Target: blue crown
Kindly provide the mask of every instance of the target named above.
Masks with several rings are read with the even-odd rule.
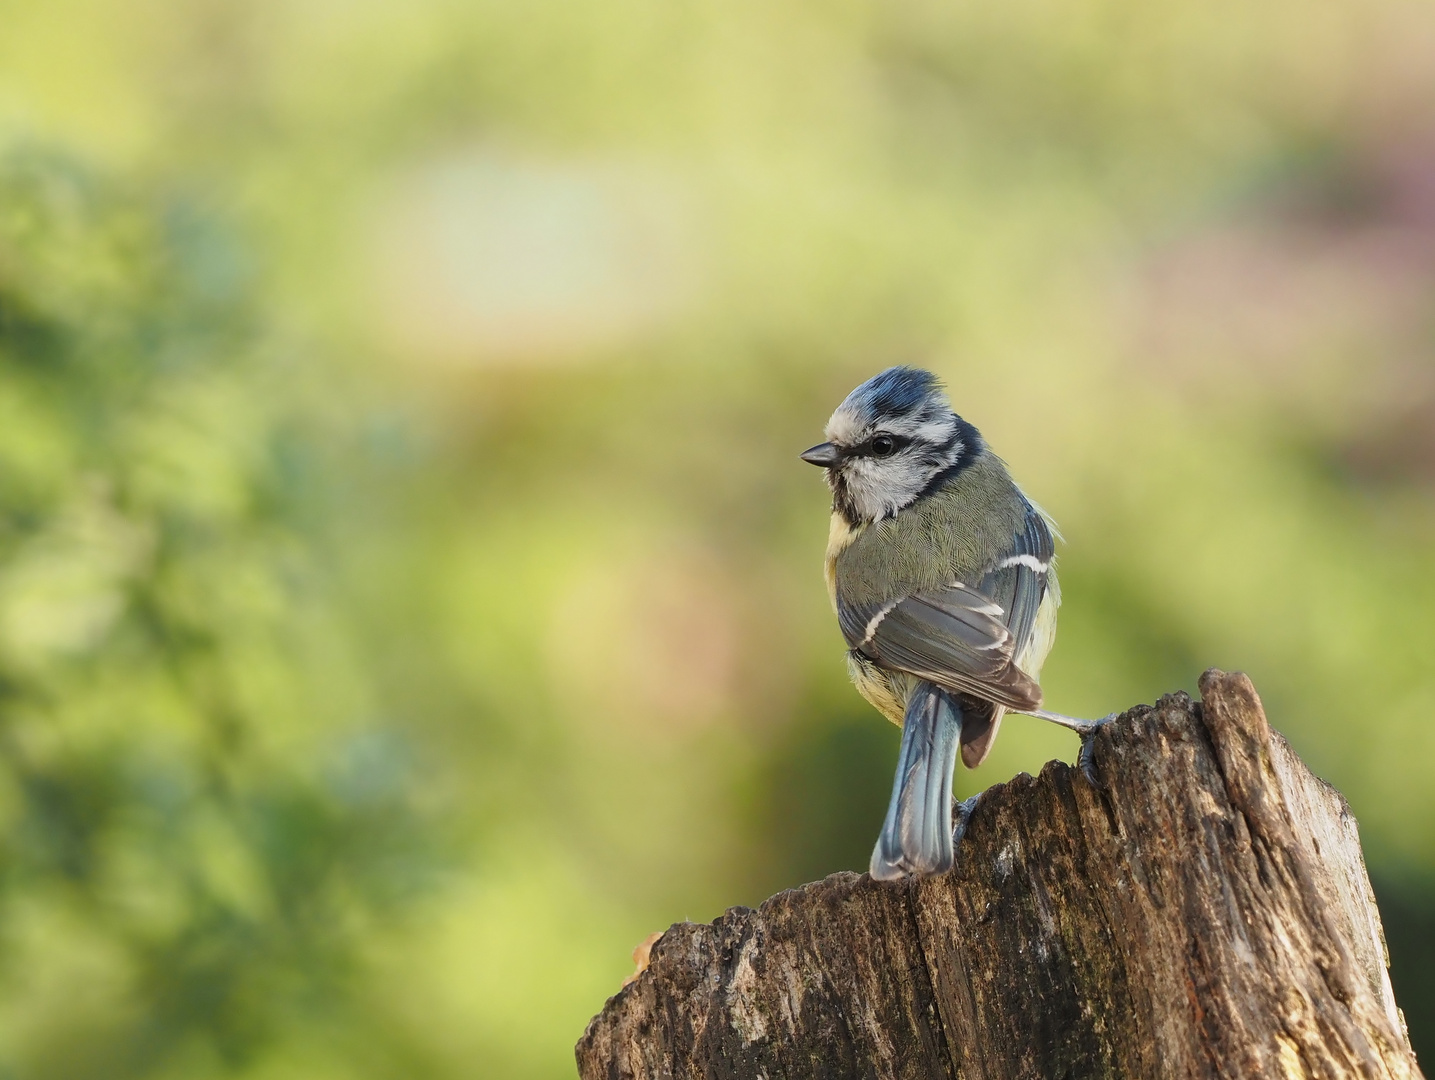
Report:
[[[910,415],[934,399],[943,400],[941,382],[935,375],[924,370],[907,366],[894,366],[878,374],[852,391],[842,406],[870,422]]]

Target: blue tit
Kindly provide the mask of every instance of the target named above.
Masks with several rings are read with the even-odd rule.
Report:
[[[838,407],[825,428],[826,441],[802,453],[803,460],[824,468],[833,498],[825,567],[826,582],[846,645],[849,673],[860,694],[903,731],[891,801],[869,867],[879,881],[944,872],[954,863],[952,776],[958,752],[969,769],[986,759],[1006,710],[1029,712],[1063,723],[1069,719],[1041,712],[1040,669],[1053,643],[1060,596],[1055,567],[1054,524],[1021,490],[974,426],[954,412],[934,374],[909,367],[892,367],[859,386]],[[1096,725],[1071,720],[1084,735]]]

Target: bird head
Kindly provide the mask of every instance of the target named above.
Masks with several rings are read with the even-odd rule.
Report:
[[[834,507],[852,523],[877,521],[892,516],[931,490],[980,450],[980,434],[953,412],[936,376],[921,369],[897,365],[882,372],[853,390],[827,421],[824,442],[800,454],[803,460],[824,468],[834,497]]]

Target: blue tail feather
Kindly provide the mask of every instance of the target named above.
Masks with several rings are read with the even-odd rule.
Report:
[[[952,781],[962,727],[962,708],[956,696],[930,683],[921,682],[907,703],[897,770],[890,805],[870,863],[870,875],[877,880],[896,880],[908,875],[926,875],[945,872],[953,863],[952,814]]]

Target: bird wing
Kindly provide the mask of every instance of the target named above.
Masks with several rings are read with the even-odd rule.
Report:
[[[1014,708],[1036,708],[1042,699],[1037,684],[1014,664],[1015,641],[1004,620],[1006,613],[988,597],[960,582],[943,588],[915,593],[876,610],[856,634],[848,634],[848,644],[885,667],[905,671],[950,689]]]
[[[1031,638],[1038,611],[1049,586],[1055,549],[1051,527],[1045,517],[1034,507],[1028,506],[1023,529],[1015,535],[1011,552],[977,584],[978,591],[989,597],[1006,612],[1005,622],[1015,641],[1015,657],[1020,658]]]
[[[976,583],[955,582],[942,588],[921,591],[878,606],[857,608],[839,604],[839,621],[848,645],[883,666],[907,672],[958,692],[1014,709],[1033,709],[1041,704],[1041,691],[1035,680],[1017,666],[1016,660],[1029,638],[1043,596],[1054,547],[1050,529],[1038,511],[1031,509],[1008,554]]]
[[[1023,528],[1014,536],[1012,552],[982,579],[979,589],[1007,612],[1006,622],[1015,644],[1014,660],[1029,674],[1034,674],[1030,651],[1038,612],[1049,589],[1054,588],[1052,569],[1054,546],[1052,527],[1042,513],[1029,505]],[[961,737],[961,757],[968,768],[975,768],[986,758],[997,735],[1004,710],[999,706],[991,706],[984,710],[968,709]]]

